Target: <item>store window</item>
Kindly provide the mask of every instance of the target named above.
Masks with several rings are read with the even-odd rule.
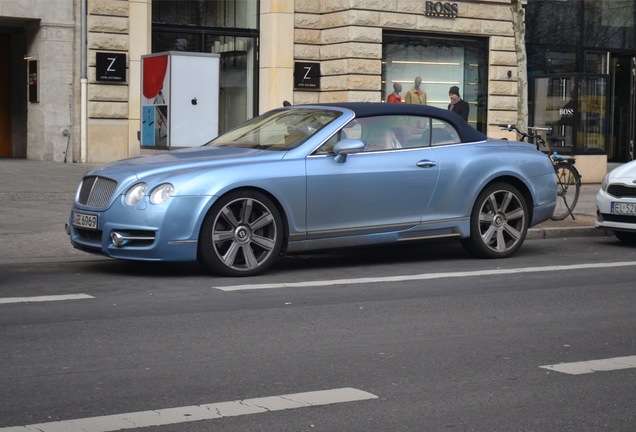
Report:
[[[219,87],[219,133],[222,133],[257,115],[257,92],[258,73],[257,54],[258,32],[258,2],[239,0],[152,0],[152,52],[181,51],[203,53],[216,53],[220,55]]]
[[[526,18],[526,40],[531,44],[567,45],[575,47],[580,44],[589,47],[622,48],[632,45],[635,37],[634,18],[636,10],[636,3],[632,0],[600,0],[592,1],[570,0],[528,0]]]
[[[550,127],[553,134],[561,138],[556,150],[565,154],[596,154],[603,153],[606,147],[607,127],[607,75],[575,74],[544,77],[535,78],[534,109],[535,126]]]
[[[154,0],[152,6],[153,23],[193,26],[213,28],[232,28],[257,29],[257,10],[255,6],[258,2],[241,0]]]
[[[383,82],[382,96],[384,101],[393,91],[393,83],[400,83],[403,89],[402,94],[403,98],[414,85],[416,77],[421,77],[420,88],[426,92],[426,104],[447,110],[449,102],[449,89],[455,85],[459,88],[461,98],[468,102],[470,109],[468,122],[479,131],[486,132],[487,59],[488,51],[486,40],[477,38],[444,37],[425,35],[385,32],[383,36]]]

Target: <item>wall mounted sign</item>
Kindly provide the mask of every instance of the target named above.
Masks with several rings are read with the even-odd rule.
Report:
[[[34,103],[39,103],[39,67],[38,60],[28,60],[28,88],[29,102]]]
[[[320,63],[295,62],[294,71],[294,87],[298,89],[308,89],[315,90],[320,89]]]
[[[96,81],[122,82],[126,82],[126,53],[112,53],[96,52]]]
[[[432,17],[453,18],[457,18],[459,9],[457,3],[453,3],[436,1],[425,1],[425,15]]]

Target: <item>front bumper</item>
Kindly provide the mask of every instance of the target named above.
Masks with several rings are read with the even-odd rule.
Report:
[[[214,197],[204,196],[188,196],[186,197],[173,197],[161,205],[152,205],[146,199],[134,207],[125,206],[120,198],[108,209],[100,211],[81,206],[75,203],[68,222],[70,239],[73,246],[82,251],[99,254],[118,259],[155,261],[195,261],[197,257],[197,248],[199,232],[206,213],[214,201]],[[73,212],[97,216],[98,220],[96,229],[88,229],[72,226]]]
[[[612,202],[632,203],[636,205],[636,198],[618,198],[613,196],[602,190],[601,190],[596,194],[597,219],[595,222],[595,227],[616,231],[636,231],[636,216],[622,215],[613,214],[611,208]]]

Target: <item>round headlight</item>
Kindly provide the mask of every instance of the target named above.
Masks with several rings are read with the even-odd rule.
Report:
[[[140,202],[144,197],[148,186],[144,183],[140,183],[135,185],[126,193],[125,197],[125,201],[126,205],[133,206]]]
[[[160,185],[153,190],[150,196],[150,202],[153,204],[160,204],[164,202],[170,198],[174,192],[174,188],[172,184],[166,183]]]

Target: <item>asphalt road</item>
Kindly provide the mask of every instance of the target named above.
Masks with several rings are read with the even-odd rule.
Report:
[[[351,251],[284,258],[266,275],[238,280],[210,277],[199,266],[120,262],[98,258],[0,263],[0,432],[83,430],[72,419],[90,422],[95,432],[122,421],[128,430],[177,431],[480,431],[636,431],[636,367],[612,370],[573,375],[541,366],[619,358],[631,361],[636,354],[636,288],[636,249],[624,246],[610,236],[528,240],[517,256],[504,260],[480,260],[469,257],[457,243],[428,242],[415,246]],[[38,298],[80,294],[79,299]],[[212,417],[192,423],[202,411]],[[160,423],[176,417],[180,423]],[[311,399],[310,407],[297,401]],[[164,409],[184,407],[176,413]]]

